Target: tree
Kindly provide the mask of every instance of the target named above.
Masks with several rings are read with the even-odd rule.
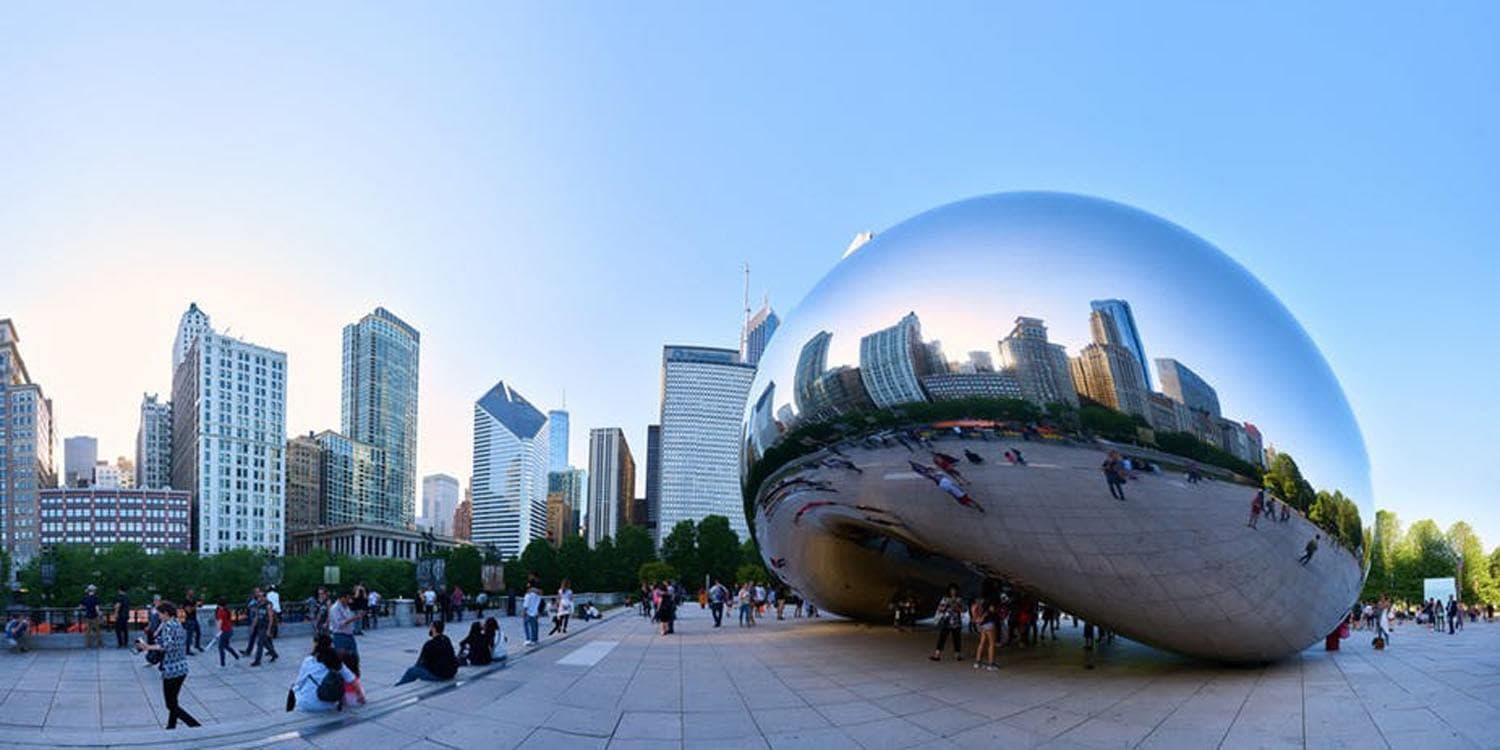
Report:
[[[1263,477],[1263,486],[1276,497],[1291,504],[1294,508],[1306,514],[1316,499],[1316,495],[1310,483],[1304,479],[1294,459],[1288,453],[1282,452],[1276,455]]]
[[[1457,558],[1436,523],[1430,519],[1424,519],[1413,524],[1407,531],[1398,547],[1394,593],[1398,599],[1408,602],[1417,602],[1423,599],[1423,581],[1427,578],[1451,577],[1455,575]]]
[[[1450,547],[1462,561],[1462,579],[1459,583],[1461,599],[1466,602],[1482,601],[1483,592],[1488,592],[1493,584],[1489,569],[1489,562],[1484,552],[1482,541],[1467,523],[1461,521],[1453,524],[1445,535]]]
[[[1377,512],[1374,527],[1369,572],[1361,599],[1370,601],[1377,600],[1382,594],[1392,593],[1395,585],[1396,565],[1396,550],[1401,541],[1402,535],[1400,523],[1396,514],[1391,511],[1382,510]]]
[[[620,565],[620,555],[611,537],[604,537],[596,544],[592,554],[596,581],[601,583],[607,591],[633,591],[638,585],[638,581],[630,580],[632,571]]]
[[[641,565],[636,573],[639,583],[652,584],[663,581],[677,580],[679,576],[679,571],[669,563],[661,561],[651,561]]]
[[[764,565],[741,564],[737,569],[733,580],[742,583],[768,584],[770,580]]]
[[[670,564],[688,581],[696,581],[701,579],[702,571],[698,558],[696,525],[693,521],[685,519],[677,523],[663,541],[661,549],[661,559]]]
[[[536,576],[543,591],[552,591],[556,589],[561,577],[556,551],[548,540],[542,538],[532,539],[523,551],[519,561],[520,572],[521,576]]]
[[[621,528],[615,540],[615,550],[619,558],[612,569],[605,571],[610,579],[610,589],[621,591],[632,590],[637,583],[630,578],[630,573],[638,570],[642,564],[657,559],[654,543],[650,535],[642,526],[628,525]]]
[[[1336,490],[1331,493],[1324,491],[1317,492],[1312,505],[1308,511],[1308,518],[1323,529],[1334,539],[1351,551],[1360,550],[1363,544],[1363,533],[1359,511],[1356,505]]]
[[[702,574],[722,581],[731,581],[741,563],[741,544],[737,533],[731,528],[728,518],[721,515],[708,515],[697,526],[697,555],[701,573],[700,577],[684,583],[691,590],[703,585]]]
[[[569,579],[575,591],[583,592],[604,591],[613,590],[613,586],[602,585],[605,572],[596,567],[592,552],[583,536],[569,535],[562,542],[558,549],[557,556],[559,572],[561,576]]]
[[[262,565],[267,560],[264,554],[255,550],[242,548],[219,553],[205,558],[201,561],[202,583],[200,594],[206,601],[212,601],[223,596],[231,605],[245,602],[253,589],[261,584]]]

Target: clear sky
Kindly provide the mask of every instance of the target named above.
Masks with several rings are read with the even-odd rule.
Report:
[[[501,4],[8,4],[0,8],[0,313],[16,320],[31,373],[55,400],[61,435],[96,434],[105,455],[132,454],[141,392],[168,392],[170,345],[179,314],[195,300],[231,333],[289,353],[289,432],[339,426],[339,330],[379,303],[423,331],[419,470],[467,477],[473,400],[503,378],[544,409],[566,400],[573,417],[572,460],[585,464],[588,427],[622,426],[643,461],[646,425],[656,419],[662,343],[735,346],[742,313],[740,263],[751,262],[754,290],[785,312],[836,262],[851,237],[958,198],[1001,190],[1052,189],[1097,194],[1163,215],[1220,246],[1268,285],[1303,323],[1340,377],[1368,441],[1378,505],[1411,519],[1471,520],[1490,545],[1500,543],[1500,508],[1493,489],[1500,342],[1492,300],[1500,286],[1494,239],[1499,221],[1500,9],[1482,2],[1433,10],[1401,4],[1160,4],[1149,10],[1091,4],[921,4],[908,11],[820,2],[735,8],[602,2]]]

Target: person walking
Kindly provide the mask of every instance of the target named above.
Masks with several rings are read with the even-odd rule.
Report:
[[[136,649],[141,652],[158,651],[162,654],[160,665],[164,703],[168,714],[166,729],[175,729],[179,719],[189,727],[199,727],[200,723],[179,705],[179,697],[189,669],[185,651],[186,634],[177,618],[177,608],[169,602],[163,601],[156,605],[156,612],[160,621],[154,643],[147,643],[143,640],[136,642]]]
[[[568,623],[573,609],[573,593],[570,580],[565,578],[561,583],[558,591],[556,604],[554,610],[553,627],[549,635],[561,633],[566,635]]]
[[[738,609],[739,615],[739,625],[743,627],[752,627],[755,625],[752,604],[752,599],[753,595],[748,584],[742,584],[739,589],[737,596]]]
[[[113,607],[114,629],[117,641],[117,648],[126,648],[128,644],[128,633],[130,614],[130,602],[125,585],[119,585]]]
[[[429,639],[423,646],[416,663],[406,671],[396,684],[398,686],[417,680],[430,681],[449,681],[457,674],[458,662],[451,640],[444,634],[445,625],[441,620],[432,622],[429,628]]]
[[[352,597],[350,591],[342,591],[329,611],[328,620],[331,636],[331,643],[344,663],[348,665],[356,677],[360,676],[360,657],[356,639],[354,635],[360,616],[352,607]]]
[[[961,645],[964,604],[956,584],[950,584],[947,589],[947,595],[940,600],[935,616],[939,634],[935,650],[929,658],[933,661],[940,661],[942,649],[950,635],[953,642],[955,661],[963,658]]]
[[[524,645],[528,647],[535,646],[539,640],[539,618],[541,614],[542,606],[541,592],[534,577],[528,581],[528,587],[523,599],[523,615]]]
[[[1120,455],[1117,451],[1111,450],[1107,453],[1106,460],[1101,464],[1101,469],[1105,477],[1111,496],[1120,501],[1125,501],[1125,495],[1123,489],[1125,482],[1125,476]]]
[[[1304,554],[1298,560],[1299,564],[1305,566],[1311,560],[1318,548],[1318,542],[1321,538],[1321,534],[1317,534],[1314,538],[1309,540],[1306,545]]]
[[[282,613],[280,594],[277,586],[270,586],[265,593],[265,598],[269,606],[270,614],[268,633],[269,638],[273,640],[279,636],[279,629]]]
[[[201,626],[198,620],[198,609],[200,603],[193,588],[187,588],[180,606],[183,617],[183,625],[187,638],[186,653],[192,655],[195,651],[200,654],[204,652],[201,640]]]
[[[660,625],[660,634],[664,636],[674,632],[673,628],[677,606],[677,599],[669,589],[664,592],[656,609],[656,619]]]
[[[1259,519],[1262,514],[1264,507],[1264,490],[1259,490],[1253,497],[1250,506],[1250,514],[1247,526],[1251,528],[1257,528]]]
[[[84,621],[85,643],[85,648],[99,648],[102,644],[102,637],[100,629],[100,603],[97,594],[97,587],[93,584],[89,584],[86,588],[86,592],[80,604]]]
[[[978,643],[974,659],[974,669],[996,670],[995,652],[1000,621],[1000,617],[998,605],[994,598],[981,599],[977,618],[978,624]]]
[[[715,579],[708,590],[707,595],[710,611],[713,618],[715,628],[721,627],[725,602],[727,598],[727,591],[720,581]]]
[[[225,599],[221,596],[218,600],[214,615],[217,626],[217,639],[219,660],[222,667],[226,666],[225,653],[232,655],[237,662],[240,658],[240,654],[232,646],[232,639],[234,618],[228,607]]]
[[[452,590],[450,598],[450,605],[454,621],[462,622],[463,618],[465,602],[465,595],[463,590],[460,585],[455,584]]]
[[[270,633],[274,615],[267,594],[257,589],[257,596],[251,608],[250,617],[251,642],[255,645],[252,661],[249,666],[254,667],[260,666],[263,654],[269,654],[272,664],[280,658],[272,641]]]

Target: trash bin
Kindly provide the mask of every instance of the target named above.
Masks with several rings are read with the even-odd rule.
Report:
[[[517,608],[516,603],[516,597],[514,593],[507,594],[506,605],[506,616],[511,617],[515,617]]]

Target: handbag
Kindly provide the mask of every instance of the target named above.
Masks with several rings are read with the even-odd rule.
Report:
[[[295,710],[296,702],[296,696],[293,689],[289,688],[286,699],[285,709],[287,712],[291,712]]]

